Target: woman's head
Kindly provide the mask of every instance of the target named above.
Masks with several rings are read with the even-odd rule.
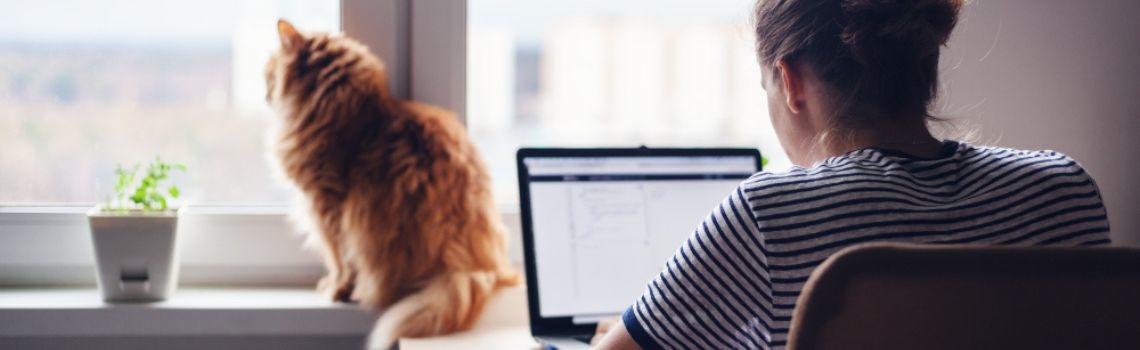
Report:
[[[948,40],[964,0],[758,0],[754,14],[758,56],[765,75],[765,86],[769,93],[771,114],[782,142],[795,161],[795,152],[807,142],[794,139],[820,135],[820,131],[872,129],[885,125],[922,125],[929,116],[928,107],[937,93],[937,74],[940,49]],[[802,112],[803,107],[818,116],[814,121],[788,119]]]

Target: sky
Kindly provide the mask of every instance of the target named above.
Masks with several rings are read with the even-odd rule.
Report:
[[[161,0],[0,0],[0,41],[116,43],[164,43],[173,41],[195,44],[228,44],[240,23],[256,17],[259,21],[279,16],[332,19],[334,26],[339,24],[339,0],[201,0],[183,1]]]
[[[585,15],[599,16],[642,17],[668,20],[672,19],[689,21],[700,20],[727,22],[743,24],[748,23],[755,0],[469,0],[468,10],[469,25],[493,28],[510,29],[521,44],[532,44],[540,41],[544,29],[553,21],[563,18]]]
[[[242,21],[252,17],[316,17],[339,19],[339,0],[333,0],[10,0],[0,0],[0,41],[124,43],[160,43],[173,41],[205,44],[228,43],[235,29]],[[628,16],[664,19],[706,20],[747,23],[754,0],[469,0],[468,11],[471,25],[510,29],[521,44],[536,43],[549,23],[559,18],[583,15],[596,16]]]

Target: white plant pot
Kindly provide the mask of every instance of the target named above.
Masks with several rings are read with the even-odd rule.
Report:
[[[178,220],[181,210],[158,212],[129,211],[125,212],[104,211],[99,206],[88,212],[88,217],[96,261],[97,283],[105,301],[151,301],[164,300],[173,293],[177,286],[179,265],[176,235]]]

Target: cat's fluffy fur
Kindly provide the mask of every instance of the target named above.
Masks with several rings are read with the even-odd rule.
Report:
[[[329,273],[317,286],[331,298],[343,301],[354,300],[383,312],[369,343],[384,348],[400,337],[416,337],[442,334],[470,328],[491,296],[500,288],[518,283],[518,275],[509,266],[506,256],[506,234],[492,199],[489,177],[481,160],[455,116],[445,110],[420,103],[396,100],[390,96],[384,64],[363,45],[340,34],[301,33],[286,21],[278,21],[281,48],[267,63],[268,100],[280,117],[272,151],[281,171],[300,189],[306,209],[296,220],[317,239]]]

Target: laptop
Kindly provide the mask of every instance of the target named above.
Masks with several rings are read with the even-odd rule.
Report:
[[[660,149],[642,148],[620,149],[555,149],[523,148],[517,154],[522,229],[531,334],[546,346],[561,349],[586,348],[599,320],[618,316],[642,294],[647,283],[659,273],[666,262],[707,215],[744,180],[761,169],[760,152],[754,149]]]

